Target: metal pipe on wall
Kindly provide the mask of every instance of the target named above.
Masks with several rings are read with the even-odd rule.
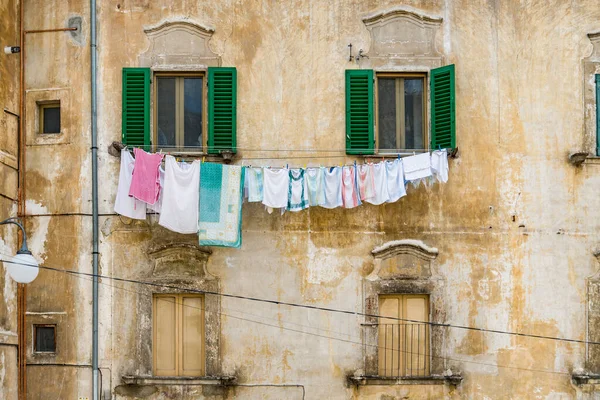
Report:
[[[97,142],[97,42],[96,0],[90,0],[90,46],[91,76],[91,140],[92,162],[92,197],[93,247],[92,251],[93,261],[93,326],[92,359],[92,400],[99,400],[99,384],[98,380],[99,374],[98,367],[99,345],[98,333],[99,307],[98,291],[99,237],[98,186],[98,165]]]

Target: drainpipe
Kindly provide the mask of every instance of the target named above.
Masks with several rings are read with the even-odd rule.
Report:
[[[96,0],[90,0],[90,11],[91,31],[90,35],[91,77],[91,140],[92,162],[92,190],[93,248],[92,252],[93,260],[93,321],[92,366],[92,400],[99,400],[98,363],[98,355],[99,351],[98,347],[98,317],[99,311],[98,286],[99,228],[98,205],[98,166],[97,143],[97,66],[96,7]]]

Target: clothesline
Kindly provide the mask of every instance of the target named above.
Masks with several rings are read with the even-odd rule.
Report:
[[[347,149],[309,149],[303,148],[271,149],[267,148],[235,147],[233,149],[254,152],[284,152],[288,151],[293,152],[308,152],[331,153],[346,153]],[[396,155],[399,154],[411,154],[415,152],[419,153],[426,152],[432,152],[443,148],[435,149],[432,148],[428,149],[420,149],[412,148],[410,149],[385,149],[388,150],[394,150],[394,152],[387,152],[382,154]],[[149,149],[154,151],[164,149],[173,149],[167,146],[155,145],[144,145],[142,146],[126,146],[126,148],[139,148],[147,151]],[[205,149],[210,146],[191,146],[185,145],[183,149]],[[373,148],[357,148],[352,151],[361,152],[361,151],[368,152],[373,151]],[[231,147],[220,148],[216,146],[211,147],[216,150],[228,151],[232,150]],[[162,153],[174,152],[173,153],[180,151],[178,150],[167,150]]]
[[[200,245],[239,247],[241,243],[241,214],[243,201],[262,203],[270,213],[274,210],[297,212],[310,207],[335,208],[354,208],[365,202],[375,205],[395,202],[407,195],[406,184],[411,183],[416,187],[424,180],[445,183],[448,179],[448,150],[441,150],[375,163],[356,163],[326,167],[291,168],[287,165],[272,167],[259,167],[225,164],[195,160],[191,162],[178,162],[174,156],[157,153],[149,153],[140,148],[134,148],[134,156],[124,147],[121,151],[121,166],[115,204],[115,210],[118,214],[135,219],[146,219],[147,210],[159,213],[159,224],[175,232],[187,234],[198,233]]]

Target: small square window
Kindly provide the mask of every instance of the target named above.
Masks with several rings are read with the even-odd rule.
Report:
[[[53,102],[49,103],[39,104],[40,120],[40,134],[59,134],[61,131],[61,115],[60,102]]]
[[[34,351],[42,353],[56,353],[56,325],[34,325]]]

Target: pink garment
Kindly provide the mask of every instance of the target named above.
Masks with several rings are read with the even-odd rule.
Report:
[[[158,153],[152,154],[148,153],[141,149],[134,148],[135,161],[134,166],[133,175],[129,192],[129,196],[131,196],[150,205],[154,205],[158,199],[160,190],[159,173],[158,169],[163,159],[163,155]]]
[[[358,166],[358,183],[360,194],[360,200],[367,200],[375,197],[375,184],[374,177],[373,164],[363,164]]]
[[[343,168],[342,175],[342,194],[343,204],[344,208],[353,208],[358,206],[359,202],[357,190],[355,182],[355,168],[352,166],[347,166]]]

